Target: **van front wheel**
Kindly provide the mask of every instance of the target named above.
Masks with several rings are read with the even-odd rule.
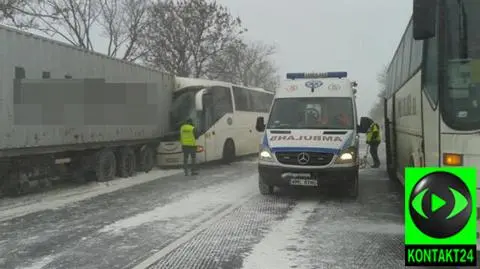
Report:
[[[358,171],[356,171],[353,176],[349,179],[348,184],[347,190],[347,194],[349,198],[355,199],[358,197],[359,193],[359,176]]]
[[[259,190],[262,195],[272,195],[274,192],[274,186],[269,185],[264,182],[260,176],[259,176],[258,180]]]

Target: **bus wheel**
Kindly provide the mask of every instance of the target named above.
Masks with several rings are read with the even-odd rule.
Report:
[[[262,195],[272,195],[274,191],[274,186],[267,185],[262,179],[259,175],[258,182],[259,186],[259,190]]]
[[[235,146],[234,142],[230,139],[229,139],[225,142],[223,150],[223,154],[222,158],[224,163],[228,164],[232,163],[235,159],[236,154],[235,151]]]

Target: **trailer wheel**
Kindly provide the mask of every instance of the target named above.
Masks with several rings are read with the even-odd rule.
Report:
[[[115,154],[110,150],[106,149],[98,152],[96,157],[95,170],[95,174],[97,181],[102,182],[110,181],[111,180],[115,177],[116,171],[116,161]]]
[[[133,176],[136,170],[136,157],[134,151],[129,147],[125,147],[120,150],[117,157],[117,166],[118,170],[117,172],[118,176],[124,178]]]
[[[6,179],[2,187],[5,195],[13,197],[18,196],[25,194],[29,192],[31,188],[30,183],[27,176],[24,174],[19,172],[15,172],[8,175],[8,179]]]
[[[155,165],[155,156],[154,151],[152,147],[147,146],[142,150],[139,153],[139,160],[137,170],[141,172],[145,172],[147,173],[152,170]]]

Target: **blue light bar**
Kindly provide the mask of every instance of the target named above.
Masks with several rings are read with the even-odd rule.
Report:
[[[299,79],[318,78],[343,78],[347,77],[347,72],[325,72],[323,73],[287,73],[286,75],[287,79]]]

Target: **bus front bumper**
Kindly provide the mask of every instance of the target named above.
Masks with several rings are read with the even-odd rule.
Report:
[[[183,153],[181,152],[177,153],[166,153],[168,154],[162,153],[157,153],[157,165],[161,167],[172,166],[179,166],[183,165]]]

